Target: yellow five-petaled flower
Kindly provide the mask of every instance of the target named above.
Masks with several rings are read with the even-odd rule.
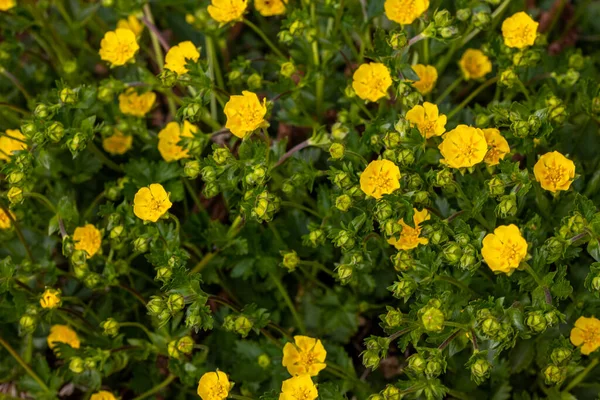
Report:
[[[115,155],[121,155],[125,153],[132,147],[133,137],[132,135],[126,135],[119,131],[115,129],[113,134],[103,139],[102,143],[104,150],[110,154]]]
[[[553,192],[568,190],[575,177],[575,164],[559,152],[555,151],[542,155],[534,166],[534,175],[536,179],[540,184],[543,189]]]
[[[7,214],[4,210],[5,209],[0,209],[0,230],[6,230],[12,227],[12,220],[14,220],[15,216],[13,212],[9,210]]]
[[[185,120],[182,127],[178,122],[169,122],[166,127],[159,132],[158,137],[158,150],[165,161],[170,162],[179,160],[188,157],[188,150],[178,144],[182,138],[192,138],[194,133],[198,131],[198,127]]]
[[[496,165],[510,152],[510,148],[508,143],[506,139],[501,135],[499,130],[494,128],[486,128],[488,129],[483,129],[484,135],[488,146],[488,150],[483,161],[487,164],[491,166]]]
[[[492,64],[490,60],[481,50],[475,49],[467,49],[459,61],[459,65],[464,77],[466,80],[483,78],[487,74],[492,71]]]
[[[130,15],[125,19],[120,19],[117,23],[117,28],[122,28],[131,30],[138,38],[141,35],[144,29],[144,25],[140,21],[135,15]]]
[[[130,88],[119,95],[119,109],[124,114],[139,117],[144,117],[152,108],[156,99],[156,94],[153,92],[146,92],[142,94],[138,94],[135,89]]]
[[[76,228],[73,235],[74,246],[76,250],[82,250],[86,252],[87,258],[91,258],[99,251],[101,247],[101,243],[102,235],[100,231],[92,224],[86,224],[85,226]]]
[[[99,51],[101,59],[109,62],[112,67],[121,66],[132,60],[139,48],[135,34],[132,30],[123,28],[117,28],[116,30],[107,32],[101,42],[101,47]]]
[[[594,317],[586,318],[588,317],[580,317],[575,323],[575,325],[572,329],[570,335],[570,339],[573,345],[577,346],[581,346],[581,354],[588,355],[596,350],[600,347],[600,320]]]
[[[229,129],[234,135],[240,138],[244,138],[249,134],[262,127],[269,126],[265,120],[265,116],[267,112],[266,99],[261,103],[255,93],[243,90],[242,95],[232,95],[224,108],[224,113],[227,118],[225,127]]]
[[[229,394],[229,390],[231,389],[231,384],[226,374],[220,370],[215,372],[209,372],[204,374],[199,381],[197,393],[202,400],[223,400],[227,398]]]
[[[438,147],[444,159],[441,161],[452,168],[462,168],[474,166],[483,160],[488,150],[488,146],[483,132],[481,129],[464,125],[458,125],[455,129],[446,133],[442,142]]]
[[[90,400],[116,400],[115,396],[110,392],[108,391],[103,391],[103,390],[93,394],[90,398]]]
[[[172,205],[171,201],[169,199],[169,195],[165,190],[163,186],[157,183],[139,189],[134,198],[134,214],[139,218],[145,221],[156,222],[169,210]]]
[[[437,81],[438,77],[437,69],[434,66],[428,65],[417,64],[412,66],[413,71],[416,73],[420,80],[412,82],[412,84],[420,93],[424,95],[430,93],[433,89]]]
[[[392,161],[386,160],[375,160],[370,163],[362,173],[360,177],[360,184],[361,190],[367,195],[379,199],[384,195],[392,193],[400,187],[400,179],[401,175],[398,167]]]
[[[80,346],[80,341],[76,332],[69,327],[65,325],[54,325],[50,328],[50,332],[47,338],[47,342],[48,346],[53,350],[57,343],[64,343],[69,345],[73,348],[78,349]]]
[[[528,244],[522,236],[517,226],[513,224],[506,226],[500,226],[495,229],[493,233],[488,234],[483,240],[482,255],[491,270],[497,272],[503,272],[509,274],[518,267],[527,254]]]
[[[388,243],[394,246],[399,250],[408,250],[416,248],[419,244],[428,244],[428,239],[420,236],[422,228],[421,223],[430,219],[429,212],[425,209],[418,211],[417,209],[413,209],[414,213],[413,220],[415,226],[414,228],[405,223],[403,219],[400,219],[399,222],[402,227],[402,231],[400,233],[400,237],[397,239],[393,237],[388,239]]]
[[[423,137],[428,138],[442,135],[445,131],[445,126],[448,118],[443,114],[439,114],[439,110],[437,105],[428,102],[424,102],[423,105],[416,105],[406,113],[406,118],[411,124],[417,128]]]
[[[0,11],[7,11],[16,6],[16,0],[0,0]]]
[[[52,288],[47,288],[43,293],[40,298],[40,306],[45,309],[53,309],[60,306],[61,303],[60,292],[59,290]]]
[[[387,66],[381,63],[369,63],[367,64],[363,64],[354,72],[352,86],[357,95],[364,100],[375,102],[387,95],[387,92],[392,83],[390,72]]]
[[[212,4],[208,6],[208,14],[215,20],[223,24],[242,19],[244,13],[247,7],[247,0],[211,0]]]
[[[195,62],[199,59],[200,55],[196,47],[191,41],[184,41],[173,47],[167,52],[165,59],[165,69],[171,70],[179,75],[187,74],[188,70],[185,65],[190,61]]]
[[[512,48],[522,49],[533,45],[537,36],[538,23],[533,20],[529,15],[524,12],[518,12],[505,20],[504,19],[502,26],[502,33],[505,45]]]
[[[313,400],[318,398],[318,391],[316,385],[312,381],[310,375],[300,375],[291,378],[283,382],[280,395],[278,400]]]
[[[0,160],[9,161],[13,153],[14,152],[27,149],[26,139],[24,135],[18,130],[7,129],[4,134],[0,134]]]
[[[386,0],[384,4],[385,13],[388,18],[393,21],[403,25],[410,24],[424,13],[429,7],[430,0]]]
[[[304,375],[315,376],[326,367],[325,360],[327,352],[320,340],[305,336],[298,335],[294,337],[294,343],[286,343],[283,349],[283,354],[282,365],[287,368],[290,375]]]
[[[261,15],[266,17],[280,15],[285,13],[287,0],[254,0],[254,5],[256,9]]]

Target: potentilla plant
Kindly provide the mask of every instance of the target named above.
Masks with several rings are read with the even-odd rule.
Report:
[[[600,166],[599,3],[590,1],[447,0],[159,0],[47,1],[0,0],[0,365],[2,398],[114,400],[118,399],[287,400],[510,399],[596,399],[600,393]]]

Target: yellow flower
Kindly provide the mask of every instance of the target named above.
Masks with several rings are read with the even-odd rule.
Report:
[[[25,142],[26,138],[19,130],[15,130],[7,129],[5,133],[0,136],[0,160],[9,161],[13,152],[22,150],[26,150],[28,147]]]
[[[299,335],[294,337],[294,344],[287,342],[283,349],[283,354],[282,365],[287,368],[288,372],[292,375],[304,375],[315,376],[326,367],[325,360],[327,352],[319,339]]]
[[[445,131],[445,126],[448,118],[443,114],[439,115],[439,110],[437,105],[425,101],[423,105],[416,105],[406,113],[406,120],[410,121],[412,126],[416,126],[423,137],[429,138],[442,135]]]
[[[50,332],[47,338],[47,342],[48,346],[52,349],[56,346],[56,343],[64,343],[69,345],[73,348],[78,349],[80,346],[80,341],[78,337],[76,332],[69,327],[65,325],[54,325],[50,328]]]
[[[197,392],[202,400],[223,400],[227,398],[232,385],[231,385],[227,376],[224,372],[220,371],[210,372],[204,374],[199,381]]]
[[[419,81],[415,81],[411,84],[423,95],[430,93],[434,88],[438,78],[438,74],[436,69],[434,66],[428,65],[417,64],[412,66],[412,68],[419,78]]]
[[[354,72],[352,86],[357,95],[362,99],[374,102],[386,96],[388,90],[392,83],[392,81],[389,69],[382,63],[367,63],[363,64]]]
[[[299,375],[301,376],[296,376],[284,381],[282,385],[281,393],[278,400],[313,400],[318,398],[318,392],[316,387],[309,375]]]
[[[164,160],[168,162],[176,161],[188,157],[188,151],[178,144],[183,137],[192,138],[194,133],[198,131],[198,127],[190,123],[186,120],[183,125],[183,130],[178,122],[169,122],[166,127],[161,130],[158,135],[158,149]]]
[[[150,111],[154,104],[156,99],[156,94],[150,91],[139,95],[133,88],[129,88],[124,92],[119,95],[119,105],[120,111],[124,114],[139,117],[143,117]]]
[[[518,267],[521,262],[527,255],[528,244],[522,236],[517,226],[513,224],[507,226],[503,225],[496,228],[493,233],[488,234],[483,240],[482,256],[492,271],[503,272],[509,274]]]
[[[266,17],[280,15],[285,13],[287,0],[254,0],[255,7],[260,14]]]
[[[105,391],[100,391],[91,395],[90,400],[116,400],[116,398],[111,392]]]
[[[600,347],[600,321],[594,317],[589,318],[581,317],[575,322],[575,326],[572,329],[570,335],[571,343],[576,346],[581,346],[581,354],[588,355]]]
[[[575,176],[575,164],[559,152],[555,151],[547,153],[540,157],[534,167],[534,173],[536,181],[540,182],[542,188],[554,193],[558,191],[568,190]]]
[[[464,53],[459,62],[459,65],[466,80],[473,79],[478,79],[483,78],[487,74],[492,71],[492,64],[489,58],[481,51],[477,49],[467,49]]]
[[[12,225],[12,219],[15,219],[14,213],[13,213],[9,209],[8,213],[10,214],[7,214],[4,210],[0,208],[0,230],[4,230],[9,229]]]
[[[243,91],[241,95],[232,95],[224,108],[224,113],[227,117],[227,121],[225,127],[229,129],[236,137],[243,138],[254,131],[260,128],[268,125],[264,118],[267,112],[266,99],[261,103],[256,94],[248,91]]]
[[[487,153],[488,147],[483,131],[481,129],[464,125],[458,125],[455,129],[446,133],[443,141],[438,147],[441,153],[444,158],[441,162],[453,168],[457,168],[470,167],[475,165],[482,161]]]
[[[16,0],[0,0],[0,11],[7,11],[12,8],[16,6]]]
[[[131,135],[126,135],[119,131],[115,130],[114,134],[108,137],[105,137],[102,142],[104,150],[110,154],[115,155],[121,155],[127,152],[132,146],[133,136]]]
[[[505,45],[512,48],[522,49],[527,47],[533,45],[536,39],[538,26],[539,24],[532,19],[529,15],[524,12],[519,12],[504,20],[502,26],[502,32]]]
[[[172,205],[169,199],[169,195],[165,190],[162,185],[156,183],[149,186],[139,189],[134,198],[134,214],[139,218],[145,221],[155,222],[169,210]]]
[[[90,258],[94,256],[98,252],[101,247],[101,233],[95,226],[91,224],[84,225],[86,226],[76,228],[73,235],[73,240],[75,243],[75,250],[83,250],[87,252],[87,257]]]
[[[200,55],[196,47],[191,41],[184,41],[171,48],[166,55],[164,68],[173,71],[179,75],[186,74],[188,71],[185,64],[190,60],[195,62],[199,59]]]
[[[139,47],[136,40],[136,37],[133,31],[129,29],[117,28],[116,30],[107,32],[101,42],[101,47],[99,53],[101,59],[110,62],[112,67],[121,66],[132,60]]]
[[[391,161],[387,160],[377,160],[371,161],[362,173],[360,177],[360,184],[361,190],[367,195],[379,199],[384,195],[391,193],[400,188],[400,179],[401,175],[398,166]]]
[[[134,33],[136,37],[139,37],[142,33],[144,29],[144,25],[139,21],[135,15],[130,15],[125,19],[120,19],[117,23],[117,28],[129,29]]]
[[[416,19],[420,17],[429,7],[429,0],[386,0],[384,5],[386,16],[393,21],[403,25],[412,23]]]
[[[53,309],[61,305],[60,291],[52,288],[47,288],[43,293],[39,301],[42,308],[47,309]]]
[[[494,128],[483,129],[483,130],[486,141],[489,148],[485,156],[484,161],[487,164],[491,166],[499,164],[499,161],[505,157],[510,151],[509,145],[505,138],[501,135],[499,130]]]
[[[399,250],[409,250],[415,248],[420,244],[428,244],[428,239],[420,236],[422,228],[419,224],[430,219],[429,213],[426,209],[419,211],[413,208],[414,212],[413,220],[415,227],[413,228],[406,224],[402,218],[399,222],[402,227],[399,239],[393,238],[388,239],[388,243],[394,246]]]
[[[212,4],[208,6],[208,12],[213,19],[222,24],[242,19],[244,13],[247,7],[247,0],[211,0]]]

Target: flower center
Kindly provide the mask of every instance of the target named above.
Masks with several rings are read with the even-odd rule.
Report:
[[[317,362],[315,353],[310,351],[308,352],[304,352],[300,353],[300,363],[309,366]]]
[[[157,212],[161,210],[162,202],[155,199],[153,199],[149,205],[149,208],[153,211]]]
[[[392,181],[390,177],[388,175],[384,174],[380,174],[372,178],[373,182],[374,180],[374,185],[380,190],[386,192],[391,190],[392,188]]]
[[[514,243],[509,242],[505,244],[502,254],[502,257],[508,261],[509,265],[514,266],[518,265],[520,261],[519,251],[519,247],[518,245]]]
[[[422,134],[424,135],[428,135],[434,133],[435,131],[436,122],[434,121],[427,120],[425,121],[419,125],[419,129]]]
[[[209,392],[210,397],[209,398],[213,400],[219,400],[224,399],[227,397],[228,393],[228,388],[224,385],[221,383],[216,382],[214,385],[211,389],[210,394]]]
[[[312,399],[310,391],[310,389],[306,388],[299,388],[294,392],[293,397],[297,400],[310,400]]]
[[[549,181],[554,185],[559,185],[563,178],[565,174],[565,169],[561,166],[548,166],[547,164],[546,179]]]

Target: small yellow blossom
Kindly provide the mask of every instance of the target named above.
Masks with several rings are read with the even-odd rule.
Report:
[[[459,65],[466,80],[483,78],[487,74],[492,71],[492,64],[490,60],[481,50],[475,49],[467,49],[464,53],[459,62]]]
[[[223,400],[227,398],[232,385],[231,384],[226,374],[220,370],[215,372],[209,372],[204,374],[199,381],[197,393],[202,400]]]
[[[150,91],[139,95],[134,88],[130,88],[119,95],[119,105],[120,111],[124,114],[139,117],[144,117],[152,108],[156,99],[156,94]]]
[[[434,66],[428,65],[417,64],[412,66],[412,68],[419,78],[419,81],[415,81],[411,84],[422,94],[424,95],[431,92],[435,86],[438,78],[438,74],[436,69]]]
[[[398,166],[391,161],[387,160],[376,160],[371,162],[362,173],[360,177],[360,184],[361,190],[367,195],[379,199],[384,195],[391,193],[400,188],[400,179],[401,175]]]
[[[310,375],[299,375],[286,380],[283,382],[280,395],[278,400],[313,400],[318,398],[318,391],[316,385],[312,381]]]
[[[406,113],[406,120],[410,121],[412,126],[416,126],[422,136],[428,139],[429,138],[442,135],[445,131],[445,126],[448,118],[443,114],[439,115],[439,110],[437,105],[425,101],[423,105],[416,105]]]
[[[188,150],[178,144],[184,137],[189,138],[193,137],[193,134],[198,131],[198,127],[185,120],[182,128],[178,122],[169,122],[166,127],[161,130],[158,135],[158,150],[165,161],[170,162],[179,160],[188,157]]]
[[[236,137],[243,138],[254,131],[262,127],[268,126],[268,123],[264,119],[267,112],[266,99],[261,103],[255,93],[243,90],[242,95],[232,95],[224,108],[224,113],[227,117],[227,121],[225,127],[229,129]]]
[[[499,164],[499,161],[505,158],[506,155],[510,152],[510,148],[508,143],[505,138],[501,135],[499,130],[494,128],[486,128],[488,129],[483,129],[484,135],[489,149],[486,154],[484,160],[485,163],[491,166]]]
[[[105,391],[100,391],[98,392],[93,394],[90,398],[90,400],[116,400],[116,398],[111,392]]]
[[[169,199],[169,195],[165,190],[162,185],[156,183],[139,189],[134,198],[134,214],[139,218],[145,221],[155,222],[167,212],[172,205]]]
[[[413,220],[415,227],[413,228],[405,223],[402,218],[399,222],[402,227],[399,239],[393,238],[388,239],[388,243],[394,246],[399,250],[409,250],[415,248],[420,244],[428,244],[428,239],[420,236],[422,228],[421,223],[430,219],[429,212],[425,209],[419,211],[413,208],[414,212]]]
[[[101,248],[101,233],[94,225],[90,224],[86,224],[85,226],[76,228],[73,235],[73,240],[75,243],[75,250],[83,250],[87,253],[87,257],[90,258],[94,256]]]
[[[16,6],[16,0],[0,0],[0,11],[7,11],[12,8]]]
[[[364,100],[375,102],[387,95],[387,92],[392,83],[390,72],[387,66],[381,63],[364,63],[354,72],[352,86],[357,95]]]
[[[287,368],[288,372],[292,375],[302,375],[307,374],[310,376],[315,376],[326,367],[325,360],[327,352],[319,339],[312,338],[305,336],[298,335],[294,337],[294,343],[286,343],[283,349],[283,354],[282,365]]]
[[[135,15],[130,15],[125,19],[120,19],[117,23],[117,28],[129,29],[134,33],[136,37],[139,37],[142,33],[144,29],[144,25],[140,21]]]
[[[121,155],[127,152],[132,146],[133,136],[131,135],[126,135],[116,129],[112,136],[109,136],[104,138],[102,143],[104,150],[110,154],[115,155]]]
[[[575,323],[575,325],[572,329],[570,335],[571,343],[576,346],[581,346],[581,354],[588,355],[596,350],[600,347],[600,321],[594,317],[586,318],[588,317],[580,317]]]
[[[12,220],[16,218],[15,217],[14,213],[11,212],[13,211],[8,210],[8,214],[2,209],[0,207],[0,230],[5,230],[11,228],[12,224]]]
[[[539,24],[532,19],[529,15],[524,12],[518,12],[505,20],[504,19],[502,26],[502,33],[505,45],[512,48],[522,49],[527,47],[533,45],[536,39],[538,26]]]
[[[117,28],[116,30],[107,32],[101,42],[101,47],[99,52],[101,59],[110,62],[112,67],[121,66],[132,60],[139,48],[136,39],[135,33],[131,29]]]
[[[386,16],[393,21],[403,25],[410,24],[424,13],[429,7],[429,0],[386,0],[384,5]]]
[[[189,71],[186,67],[186,63],[190,61],[190,60],[194,62],[198,61],[200,54],[197,49],[191,41],[184,41],[173,47],[167,52],[165,59],[165,69],[171,70],[179,75],[185,74]]]
[[[25,141],[26,139],[24,135],[18,130],[14,130],[8,129],[4,134],[0,134],[0,160],[9,161],[13,152],[22,150],[26,150],[28,147]]]
[[[39,301],[42,308],[47,309],[53,309],[61,305],[60,291],[53,288],[47,288],[43,293]]]
[[[257,10],[261,15],[266,17],[271,16],[281,15],[285,13],[287,0],[254,0],[254,5]]]
[[[440,162],[447,164],[450,168],[461,168],[474,166],[483,160],[488,150],[488,146],[483,132],[481,129],[464,125],[458,125],[455,129],[446,133],[442,142],[438,147],[444,159]]]
[[[247,0],[211,0],[212,4],[208,6],[208,12],[213,19],[222,24],[223,24],[242,19],[244,13],[247,7]]]
[[[54,325],[50,328],[50,332],[47,338],[47,342],[48,346],[52,349],[56,346],[56,343],[64,343],[69,345],[73,348],[78,349],[80,346],[80,341],[78,337],[76,332],[69,327],[65,325]]]
[[[493,233],[489,233],[483,240],[482,256],[492,271],[499,272],[503,272],[509,274],[518,267],[527,254],[528,244],[522,236],[517,226],[513,224],[506,226],[500,226],[495,229]]]
[[[534,167],[534,173],[536,181],[540,182],[542,188],[554,193],[558,191],[568,190],[575,176],[575,164],[559,152],[555,151],[547,153],[540,157]]]

